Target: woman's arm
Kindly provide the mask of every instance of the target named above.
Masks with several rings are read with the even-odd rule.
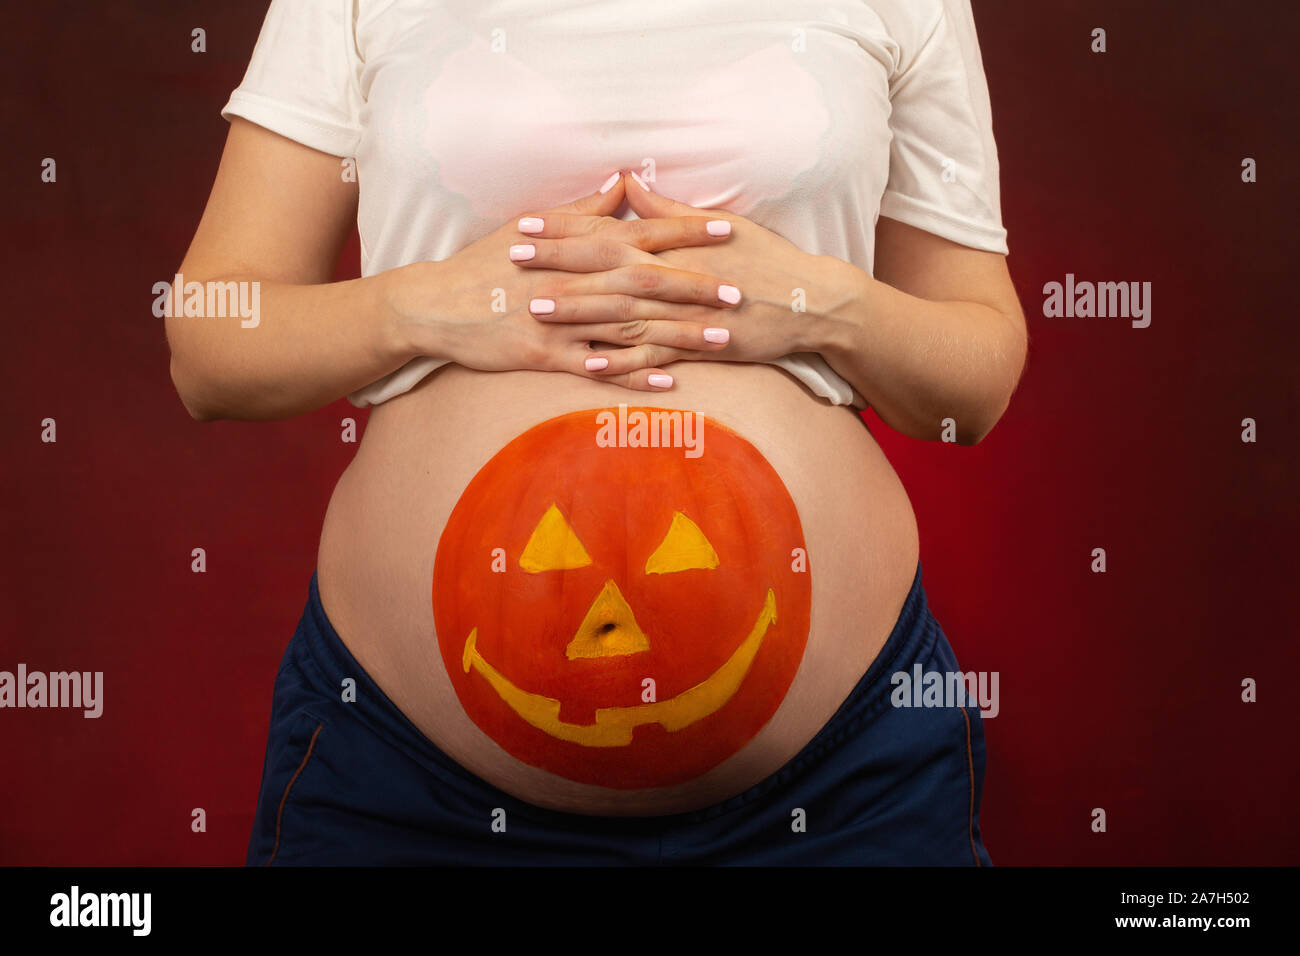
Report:
[[[179,315],[180,290],[173,288],[172,313],[166,320],[172,379],[185,406],[194,418],[278,419],[316,409],[396,369],[416,355],[388,307],[384,275],[331,284],[331,273],[356,218],[357,184],[344,181],[339,158],[321,153],[238,118],[232,122],[211,195],[193,240],[179,270],[184,282],[258,282],[259,317],[256,325],[245,327],[240,317]]]
[[[719,354],[690,356],[698,359],[762,362],[795,352],[817,352],[875,408],[886,424],[912,437],[936,441],[942,437],[944,419],[954,419],[956,441],[974,445],[990,431],[1005,410],[1024,367],[1027,337],[1024,318],[1003,255],[973,249],[885,217],[878,218],[875,277],[836,257],[806,253],[782,237],[744,217],[721,210],[694,207],[663,196],[641,183],[626,188],[629,205],[646,222],[657,216],[709,215],[732,222],[732,242],[714,247],[669,249],[655,257],[680,267],[729,275],[746,293],[735,314],[718,317],[731,334],[729,344]],[[795,292],[801,293],[801,310],[794,311]]]
[[[538,254],[540,269],[519,270],[508,257],[512,246],[522,245],[515,219],[442,261],[413,263],[358,280],[328,281],[356,215],[357,184],[344,181],[339,158],[309,148],[239,118],[234,119],[208,205],[179,271],[185,285],[247,283],[244,299],[251,303],[256,282],[258,315],[253,322],[238,315],[184,315],[181,289],[174,289],[167,324],[173,382],[187,409],[197,419],[279,420],[319,408],[386,375],[418,356],[436,357],[484,371],[523,369],[569,372],[638,391],[661,391],[659,365],[723,347],[704,335],[731,303],[718,300],[719,277],[658,266],[649,253],[665,248],[726,243],[727,237],[708,234],[705,218],[692,217],[633,224],[610,218],[624,198],[622,176],[576,201],[536,213],[543,221],[566,222],[579,236],[565,240],[563,254]],[[531,317],[529,304],[562,291],[583,300],[581,321],[563,327],[542,325]],[[614,356],[603,371],[587,369],[591,341],[612,339],[634,346]],[[495,309],[498,298],[508,304],[505,313]],[[661,321],[645,321],[647,308]]]
[[[954,419],[956,442],[972,446],[988,434],[1006,409],[1022,373],[1027,355],[1027,332],[1024,316],[1003,255],[973,249],[883,216],[877,226],[875,277],[841,260],[831,259],[831,307],[804,330],[811,351],[816,351],[870,403],[889,426],[914,438],[939,439],[945,418]]]

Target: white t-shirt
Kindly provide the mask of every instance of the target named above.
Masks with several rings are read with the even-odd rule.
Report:
[[[1007,254],[989,99],[969,0],[551,0],[529,3],[488,0],[272,0],[244,79],[223,110],[318,150],[357,161],[362,276],[418,261],[444,259],[513,218],[594,192],[616,169],[653,170],[655,191],[695,206],[722,208],[757,222],[809,253],[834,256],[872,272],[876,220],[881,214],[973,248]],[[837,404],[863,406],[862,398],[815,353],[798,353],[774,360],[817,394]],[[407,391],[447,360],[421,357],[348,397],[358,406],[376,404]],[[621,218],[637,218],[624,203]]]

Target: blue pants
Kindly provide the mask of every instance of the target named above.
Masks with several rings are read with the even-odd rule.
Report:
[[[796,756],[766,779],[728,800],[696,811],[656,817],[601,817],[548,810],[520,801],[472,774],[439,750],[404,716],[354,660],[325,615],[313,575],[306,610],[286,651],[274,687],[270,732],[247,864],[428,865],[453,864],[519,865],[718,864],[775,865],[991,865],[977,823],[986,753],[981,717],[976,706],[901,707],[891,704],[891,676],[898,672],[959,670],[952,649],[928,608],[919,568],[896,625],[879,655],[834,716]],[[344,679],[356,680],[356,701],[342,701]]]

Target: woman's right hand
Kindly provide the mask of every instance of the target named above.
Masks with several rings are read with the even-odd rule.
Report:
[[[662,249],[726,242],[727,237],[708,234],[705,216],[623,221],[611,217],[624,199],[622,175],[610,188],[557,207],[512,220],[444,260],[417,263],[393,270],[389,303],[417,349],[480,371],[530,370],[563,371],[637,390],[662,392],[673,380],[659,367],[679,359],[726,348],[726,337],[714,331],[723,323],[716,314],[735,305],[718,298],[719,287],[729,280],[665,267],[651,254]],[[565,239],[548,244],[548,262],[523,268],[512,263],[512,249],[529,245],[521,221],[563,217]],[[558,296],[581,303],[583,322],[539,322],[530,310],[537,300]],[[594,344],[619,346],[607,366],[588,369],[586,365]]]

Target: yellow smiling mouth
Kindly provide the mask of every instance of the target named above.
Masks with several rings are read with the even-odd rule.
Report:
[[[475,668],[485,677],[505,703],[525,721],[556,738],[591,747],[616,747],[631,744],[634,727],[657,722],[669,731],[679,730],[715,712],[735,694],[742,682],[770,625],[776,622],[775,592],[769,588],[763,607],[748,636],[730,657],[704,681],[667,700],[641,704],[596,709],[593,724],[572,724],[559,719],[561,701],[522,690],[488,663],[476,649],[477,628],[472,629],[465,643],[462,660],[465,673]]]

